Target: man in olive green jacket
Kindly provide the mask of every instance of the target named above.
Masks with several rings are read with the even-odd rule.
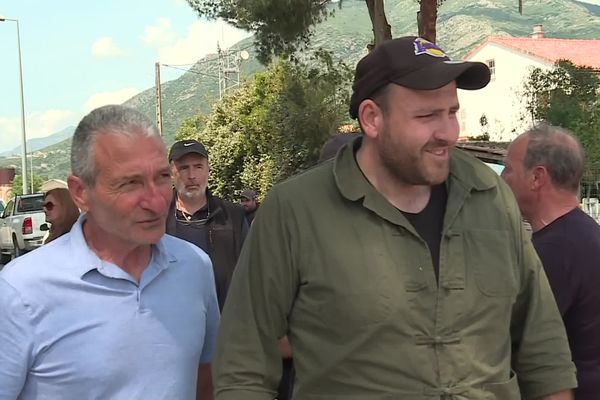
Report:
[[[293,350],[296,369],[294,400],[466,400],[571,399],[571,388],[576,387],[575,372],[561,319],[540,262],[522,226],[519,211],[509,188],[492,171],[477,160],[453,148],[459,133],[457,88],[478,89],[489,83],[489,69],[482,63],[451,62],[440,48],[422,39],[409,36],[383,43],[357,65],[350,112],[360,122],[364,135],[342,149],[335,159],[277,186],[269,193],[244,247],[225,306],[215,359],[216,400],[273,400],[281,369],[276,339],[287,334]]]

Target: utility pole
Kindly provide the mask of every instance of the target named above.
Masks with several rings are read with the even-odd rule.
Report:
[[[162,137],[163,134],[163,130],[162,107],[162,99],[161,88],[160,67],[160,63],[156,61],[155,66],[155,75],[156,97],[156,120],[159,132]]]
[[[29,193],[35,193],[34,190],[34,182],[33,163],[33,150],[30,155],[30,169],[31,173],[30,177],[31,187],[31,192]]]
[[[240,85],[240,66],[241,62],[247,60],[250,54],[246,51],[230,50],[232,49],[221,50],[220,46],[217,44],[219,63],[219,95],[221,100],[228,90]]]
[[[0,22],[9,21],[16,23],[17,43],[18,53],[19,73],[20,91],[21,119],[21,125],[22,131],[21,138],[22,176],[22,184],[23,194],[28,194],[28,182],[27,159],[27,145],[25,121],[25,107],[23,83],[23,66],[21,54],[21,46],[20,37],[19,20],[7,18],[0,16]]]

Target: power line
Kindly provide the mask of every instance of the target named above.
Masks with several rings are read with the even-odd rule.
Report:
[[[161,65],[172,67],[182,67],[208,63],[219,59],[219,55],[217,54],[211,54],[205,57],[207,58],[200,60],[199,60],[194,63],[180,64],[162,64],[161,62]],[[244,47],[236,49],[237,48],[230,48],[224,51],[239,52],[251,48],[255,45],[249,44]]]
[[[177,66],[166,64],[161,64],[162,66],[179,70],[192,73],[203,76],[219,79],[219,76],[206,73],[194,70],[190,68],[190,69],[181,68]]]

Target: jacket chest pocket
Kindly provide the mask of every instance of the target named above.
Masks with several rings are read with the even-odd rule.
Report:
[[[511,297],[516,296],[518,289],[518,283],[516,275],[517,258],[512,245],[514,241],[509,232],[504,230],[465,230],[465,259],[468,269],[473,275],[477,286],[484,295],[491,297]]]
[[[313,270],[310,275],[304,277],[307,282],[301,289],[295,305],[317,318],[328,327],[337,331],[341,334],[346,334],[360,328],[383,322],[389,317],[394,300],[394,285],[391,281],[389,256],[377,245],[367,247],[357,246],[331,249],[325,254],[321,254],[325,259],[313,260],[314,265],[319,265],[318,269]]]

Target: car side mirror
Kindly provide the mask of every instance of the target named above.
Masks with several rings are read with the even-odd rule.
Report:
[[[47,223],[44,223],[40,225],[40,230],[43,231],[49,231],[50,228],[49,227]]]

